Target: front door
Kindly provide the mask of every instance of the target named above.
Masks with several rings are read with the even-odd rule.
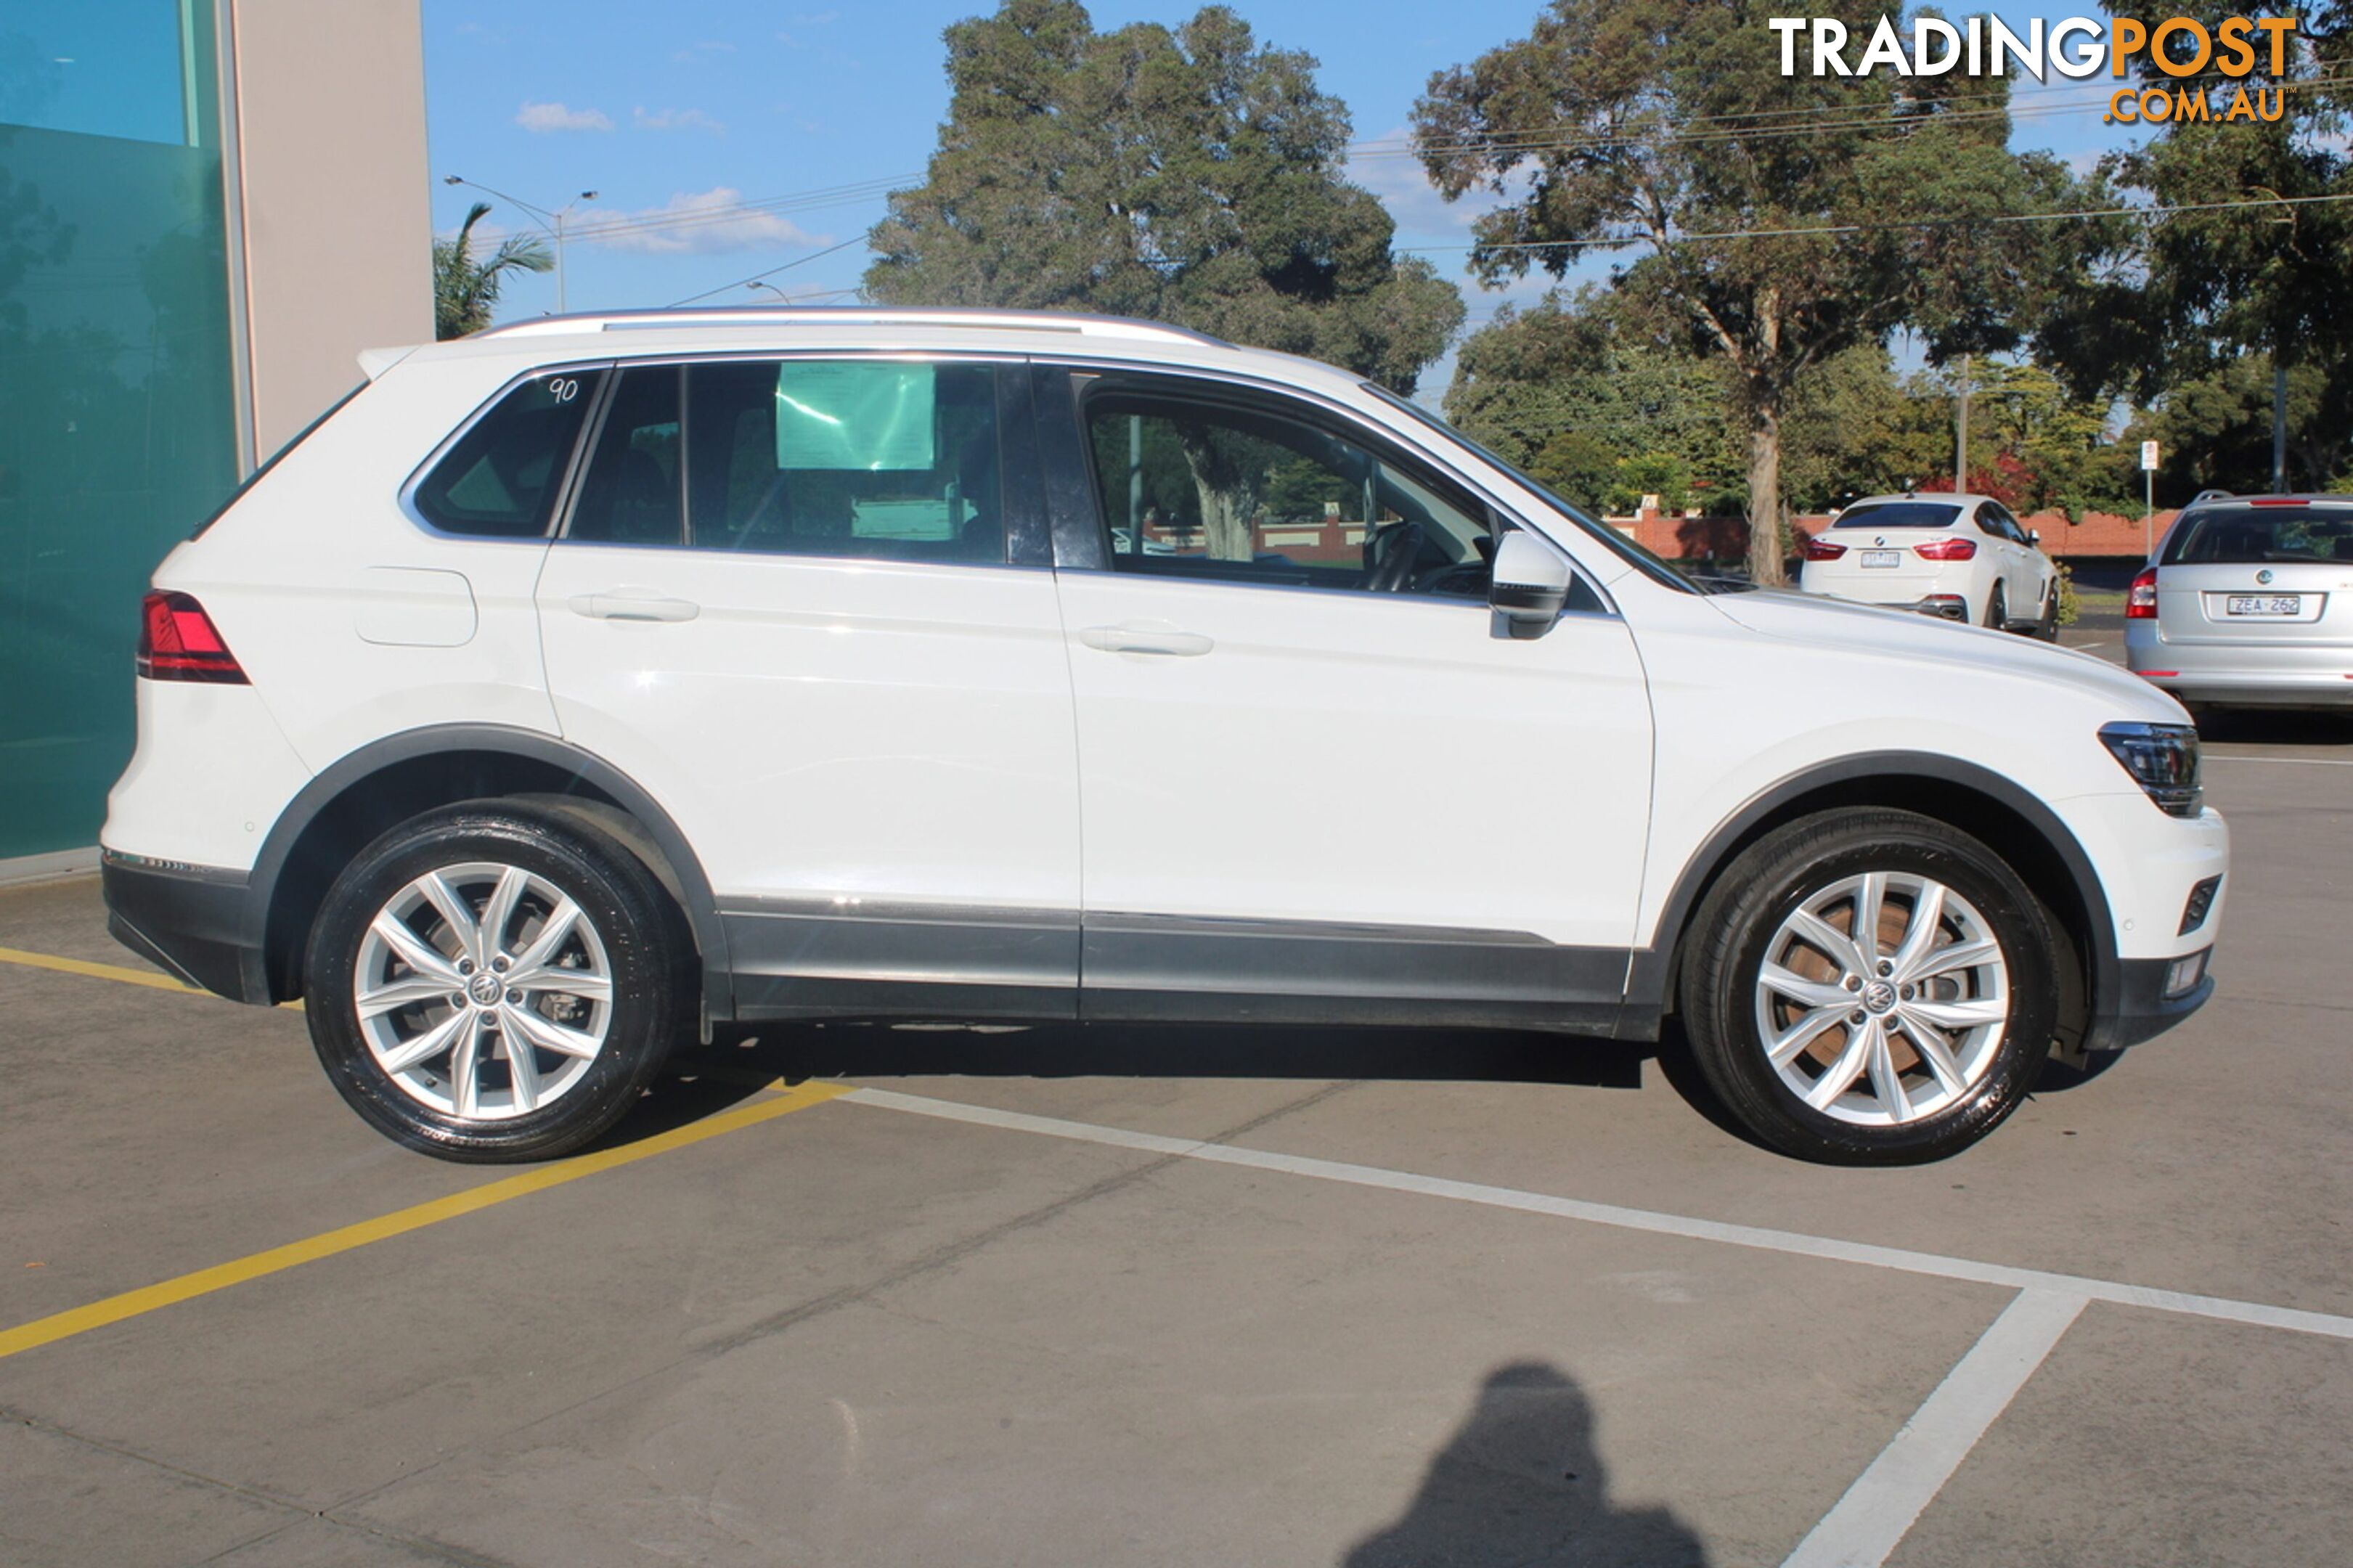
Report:
[[[1054,489],[1092,498],[1092,539],[1058,520],[1058,586],[1077,709],[1083,846],[1085,1016],[1606,1025],[1615,1016],[1634,933],[1651,787],[1651,717],[1643,677],[1628,628],[1581,578],[1571,610],[1541,639],[1514,640],[1493,624],[1486,566],[1504,520],[1375,431],[1305,401],[1176,376],[1074,373],[1067,389],[1041,388],[1041,420],[1069,419],[1071,437],[1044,443],[1088,469],[1083,482]]]
[[[771,358],[623,367],[599,412],[586,466],[537,589],[554,710],[566,738],[618,766],[664,805],[700,856],[725,917],[739,1016],[877,1011],[1035,1016],[1072,1010],[1077,963],[1077,788],[1071,700],[1050,569],[1010,563],[1008,544],[1036,509],[1025,381],[1017,368],[954,361]]]

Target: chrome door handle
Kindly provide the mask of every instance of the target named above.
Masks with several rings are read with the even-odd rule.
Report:
[[[598,593],[573,595],[568,602],[575,614],[591,618],[677,623],[692,620],[699,616],[701,606],[693,602],[641,589],[616,588]]]
[[[1083,628],[1078,636],[1085,646],[1101,651],[1179,657],[1198,657],[1212,651],[1214,640],[1206,635],[1160,627],[1106,626]]]

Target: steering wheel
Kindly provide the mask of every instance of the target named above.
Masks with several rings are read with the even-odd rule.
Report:
[[[1389,593],[1405,591],[1410,584],[1426,536],[1422,524],[1408,521],[1377,531],[1366,543],[1371,563],[1363,587],[1366,592]]]

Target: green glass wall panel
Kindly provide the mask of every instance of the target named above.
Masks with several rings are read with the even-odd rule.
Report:
[[[238,478],[222,168],[210,92],[212,9],[195,0],[102,0],[87,7],[110,26],[66,38],[54,18],[84,7],[0,5],[0,110],[48,124],[0,121],[0,859],[93,844],[109,787],[132,747],[132,670],[139,599],[154,564],[227,496]],[[63,58],[88,73],[41,97],[39,66]]]

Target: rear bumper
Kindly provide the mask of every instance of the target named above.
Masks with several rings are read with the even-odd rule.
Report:
[[[2126,631],[2126,667],[2179,700],[2223,706],[2303,708],[2353,706],[2353,647],[2340,642],[2254,642],[2237,645],[2217,640],[2166,640],[2153,620],[2127,621]]]
[[[2185,669],[2174,674],[2147,674],[2140,671],[2150,683],[2183,702],[2225,707],[2321,708],[2353,708],[2353,679],[2336,671],[2326,674],[2233,671],[2201,672]]]
[[[111,933],[127,947],[191,984],[233,1000],[268,1006],[271,1001],[259,942],[248,940],[248,879],[244,872],[147,861],[109,850],[102,854],[100,870]]]

